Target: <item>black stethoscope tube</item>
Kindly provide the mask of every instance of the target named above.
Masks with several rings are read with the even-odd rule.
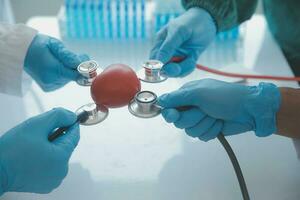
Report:
[[[241,169],[238,161],[233,150],[232,149],[230,145],[222,133],[220,133],[217,138],[219,138],[218,139],[224,148],[228,155],[228,156],[230,159],[236,174],[239,184],[243,198],[243,200],[250,200],[249,194],[248,192],[246,183]],[[192,106],[185,106],[176,108],[178,111],[184,111],[188,110],[192,108]]]

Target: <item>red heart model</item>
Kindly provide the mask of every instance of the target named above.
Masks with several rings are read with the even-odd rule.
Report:
[[[141,84],[136,74],[129,66],[122,64],[112,64],[105,69],[101,74],[99,74],[93,82],[91,88],[91,95],[96,104],[100,107],[104,106],[108,108],[116,108],[125,106],[129,104],[129,103],[134,97],[141,89]]]

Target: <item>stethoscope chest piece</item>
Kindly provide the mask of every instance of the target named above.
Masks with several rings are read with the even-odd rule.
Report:
[[[98,63],[96,61],[90,60],[91,61],[86,61],[80,64],[77,68],[78,72],[82,75],[81,77],[77,79],[77,83],[82,86],[91,86],[92,83],[95,78],[96,78],[97,74],[97,70],[100,71]]]
[[[83,122],[81,122],[81,126],[82,125],[88,126],[97,124],[105,120],[107,117],[109,113],[108,109],[106,107],[102,107],[100,108],[94,103],[89,103],[79,108],[76,112],[77,115],[83,112],[87,112],[88,114],[88,119]]]
[[[141,91],[135,95],[135,97],[130,103],[128,106],[130,113],[137,117],[142,118],[152,118],[160,114],[161,112],[161,108],[156,104],[157,100],[157,95],[150,91]]]
[[[150,60],[143,63],[143,67],[137,74],[140,80],[149,83],[159,83],[164,81],[167,80],[167,76],[166,76],[161,72],[162,66],[163,68],[163,63],[157,60]]]

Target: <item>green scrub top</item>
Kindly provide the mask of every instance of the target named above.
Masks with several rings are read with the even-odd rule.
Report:
[[[269,27],[274,37],[277,41],[284,53],[296,76],[300,76],[300,0],[263,0],[265,14]],[[240,24],[249,19],[255,11],[258,0],[182,0],[183,6],[187,9],[194,7],[200,7],[207,10],[212,16],[214,18],[217,25],[218,31],[224,31],[232,28]]]

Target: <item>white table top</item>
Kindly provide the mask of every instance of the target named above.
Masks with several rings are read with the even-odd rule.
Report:
[[[50,194],[46,195],[11,193],[4,195],[3,199],[39,199],[44,200],[53,199],[57,200],[68,199],[78,200],[89,199],[117,200],[121,199],[142,200],[154,199],[171,200],[226,199],[241,199],[238,183],[231,164],[224,150],[217,140],[206,143],[188,138],[183,132],[164,122],[161,116],[149,120],[135,118],[125,108],[111,110],[108,119],[99,125],[88,127],[81,127],[81,140],[70,161],[70,170],[67,177],[59,188]],[[273,136],[266,138],[257,138],[252,132],[228,138],[240,162],[252,199],[271,199],[275,200],[290,199],[300,199],[300,165],[291,139],[278,136]],[[281,52],[266,29],[264,18],[256,15],[247,25],[244,68],[236,66],[230,70],[237,69],[243,72],[254,70],[258,73],[266,74],[291,76],[292,74]],[[88,89],[72,83],[61,89],[51,93],[44,93],[35,85],[24,99],[12,100],[12,96],[7,98],[10,104],[14,101],[23,105],[13,116],[23,116],[9,122],[14,125],[24,118],[38,114],[54,107],[63,107],[73,110],[91,101]],[[87,44],[79,43],[67,44],[71,48],[77,51],[88,53],[103,66],[113,63],[120,62],[128,64],[138,69],[138,64],[146,59],[151,43],[141,42],[131,46],[106,43],[95,43],[91,42]],[[158,95],[178,88],[185,82],[205,77],[204,72],[196,71],[190,76],[183,79],[171,79],[166,82],[155,85],[143,84],[143,89],[155,91]],[[58,28],[55,18],[45,18],[39,17],[31,20],[28,24],[47,34],[58,37]],[[296,83],[281,82],[276,84],[283,86],[297,87]]]

